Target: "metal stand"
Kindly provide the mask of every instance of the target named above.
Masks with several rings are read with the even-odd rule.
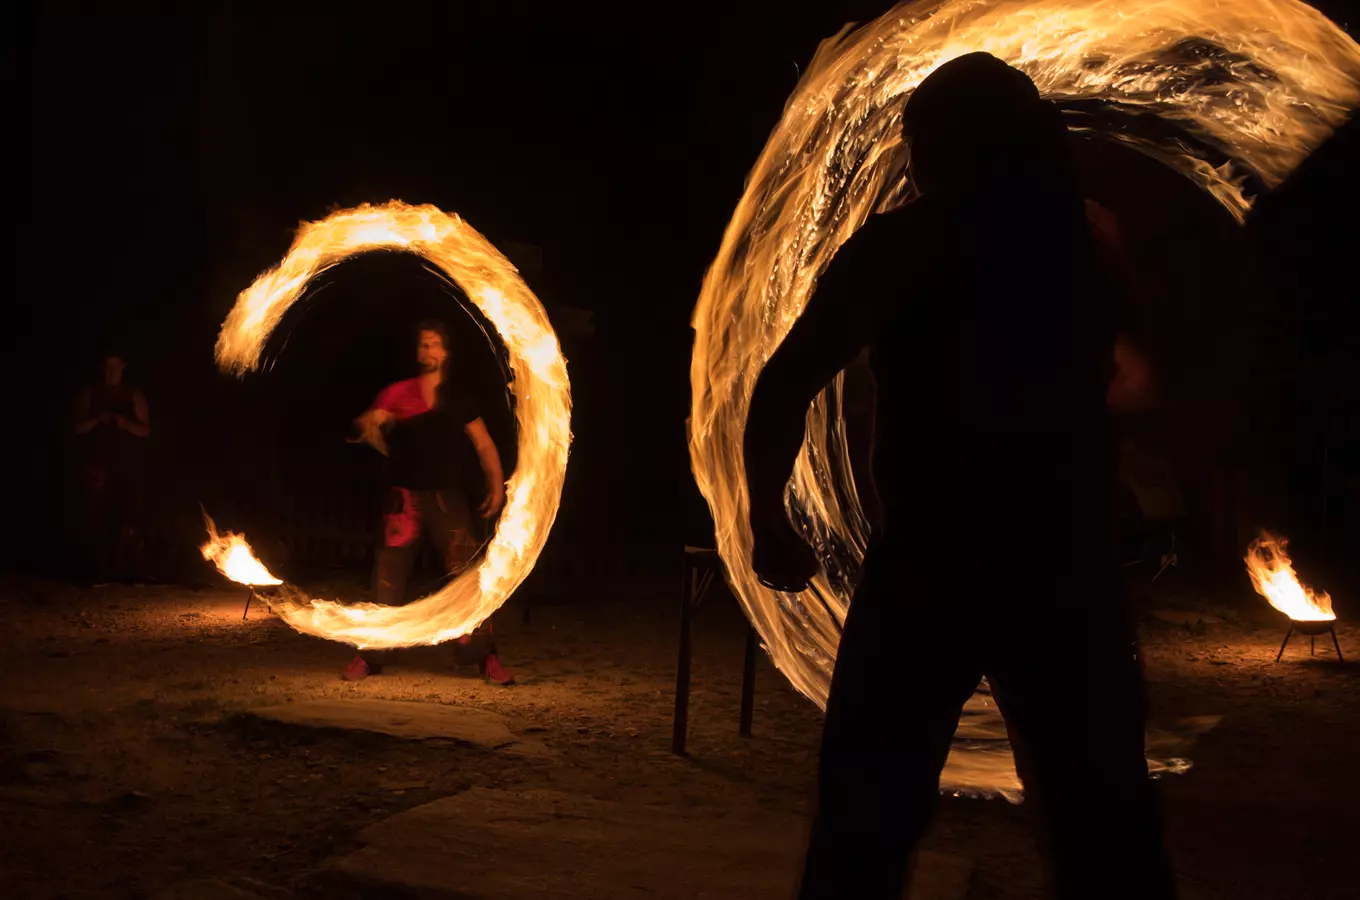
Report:
[[[256,599],[255,589],[253,585],[247,585],[247,597],[244,610],[243,611],[242,621],[246,621],[251,604],[254,599]]]
[[[1176,535],[1174,529],[1171,533],[1171,545],[1168,551],[1162,554],[1160,562],[1160,567],[1155,575],[1152,577],[1151,582],[1154,583],[1163,575],[1168,568],[1178,564],[1178,555],[1176,549]]]
[[[692,622],[694,614],[702,603],[723,565],[716,549],[688,547],[685,548],[685,562],[682,577],[682,599],[673,729],[672,750],[677,755],[687,755],[686,749],[692,660]],[[748,621],[745,641],[739,731],[740,736],[750,738],[752,731],[757,633]]]
[[[1279,662],[1289,641],[1296,631],[1309,636],[1310,640],[1310,656],[1315,655],[1315,644],[1316,636],[1323,634],[1330,634],[1340,663],[1345,663],[1335,630],[1334,622],[1329,622],[1323,627],[1319,627],[1314,623],[1303,624],[1299,623],[1292,623],[1277,654],[1276,662]]]

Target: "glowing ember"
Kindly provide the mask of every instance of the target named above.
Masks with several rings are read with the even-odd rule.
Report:
[[[853,483],[837,379],[809,410],[807,439],[797,463],[787,501],[821,555],[824,568],[810,590],[794,597],[760,586],[752,569],[742,438],[756,377],[800,314],[835,250],[874,212],[892,208],[911,195],[899,120],[905,99],[935,67],[966,52],[984,50],[1029,73],[1044,94],[1072,114],[1071,124],[1153,156],[1203,187],[1240,221],[1249,207],[1241,176],[1253,172],[1265,187],[1274,187],[1360,103],[1360,47],[1319,12],[1295,0],[1173,0],[1151,3],[1082,0],[927,0],[900,5],[877,20],[822,43],[755,165],[701,291],[693,317],[692,404],[689,433],[693,471],[714,516],[718,546],[735,591],[775,663],[797,689],[824,707],[841,631],[868,537],[868,526]],[[1127,121],[1137,116],[1164,119],[1186,137],[1140,135]],[[1097,124],[1110,116],[1081,118],[1077,107],[1127,114],[1119,124]]]
[[[276,612],[296,630],[365,647],[389,647],[439,643],[469,633],[497,609],[532,570],[557,514],[570,445],[570,390],[564,359],[544,308],[509,261],[467,223],[432,206],[413,206],[396,201],[344,210],[300,228],[286,257],[239,295],[220,332],[215,352],[219,368],[239,375],[257,367],[270,334],[313,277],[351,256],[373,250],[401,250],[424,257],[457,284],[496,328],[508,352],[518,429],[517,469],[506,486],[506,502],[494,535],[479,566],[463,573],[438,592],[401,608],[310,599],[292,592],[273,605]]]
[[[211,561],[223,575],[234,582],[251,586],[276,586],[284,583],[271,574],[255,556],[244,536],[230,532],[219,537],[213,519],[204,511],[204,517],[209,539],[200,549],[205,559]]]
[[[1295,621],[1306,622],[1335,620],[1328,593],[1315,594],[1313,590],[1300,582],[1286,551],[1287,541],[1263,531],[1259,538],[1250,543],[1245,560],[1248,574],[1256,591],[1268,600],[1271,605]]]

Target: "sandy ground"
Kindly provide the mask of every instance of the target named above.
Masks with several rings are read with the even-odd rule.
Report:
[[[515,790],[546,788],[621,802],[716,810],[744,804],[803,815],[808,809],[820,713],[792,691],[763,656],[758,669],[754,738],[737,737],[743,623],[730,600],[717,595],[697,617],[689,759],[669,754],[678,610],[675,585],[638,590],[634,595],[537,606],[526,625],[517,599],[496,617],[503,655],[524,683],[508,690],[483,684],[474,671],[455,669],[447,648],[409,649],[381,676],[346,685],[337,676],[350,654],[346,647],[299,635],[262,610],[242,624],[240,590],[163,587],[82,588],[13,578],[0,588],[0,895],[17,898],[145,897],[192,878],[234,879],[264,896],[313,896],[314,873],[323,861],[354,846],[357,830],[399,811],[475,786]],[[1212,621],[1186,624],[1147,618],[1145,646],[1158,720],[1217,713],[1224,720],[1196,746],[1193,771],[1164,781],[1172,858],[1189,897],[1276,900],[1354,897],[1360,876],[1353,849],[1360,827],[1360,786],[1352,773],[1360,746],[1360,629],[1343,623],[1338,632],[1354,664],[1340,667],[1331,651],[1309,659],[1307,639],[1295,639],[1281,664],[1273,662],[1284,630],[1274,613],[1251,599],[1193,596],[1172,586],[1158,587],[1152,605],[1212,612]],[[475,705],[501,713],[513,730],[546,742],[554,755],[540,759],[357,732],[318,731],[267,723],[243,714],[249,708],[310,698],[353,696]],[[1029,806],[946,796],[927,847],[968,858],[975,868],[969,898],[1027,898],[1044,896]]]

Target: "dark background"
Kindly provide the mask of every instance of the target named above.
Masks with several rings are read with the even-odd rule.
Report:
[[[200,500],[228,527],[266,536],[288,483],[293,505],[319,504],[335,480],[376,485],[382,466],[375,454],[342,443],[345,426],[384,383],[410,374],[410,325],[437,311],[459,332],[455,342],[503,449],[513,449],[493,351],[416,259],[387,254],[348,262],[328,275],[318,301],[290,316],[287,349],[272,372],[237,381],[214,371],[211,345],[235,294],[285,253],[296,225],[340,207],[395,198],[458,212],[517,261],[559,327],[573,383],[575,442],[561,511],[541,568],[599,578],[675,569],[681,543],[702,540],[709,525],[689,472],[684,432],[689,396],[690,309],[751,165],[818,42],[849,22],[885,11],[888,2],[685,4],[624,18],[591,4],[246,4],[208,1],[167,15],[49,3],[18,6],[9,11],[10,144],[21,180],[4,354],[8,390],[4,549],[13,564],[63,571],[72,559],[69,425],[72,399],[110,345],[124,348],[150,403],[162,549],[191,553],[201,536]],[[1355,187],[1354,127],[1273,204],[1273,227],[1259,227],[1271,340],[1275,431],[1292,450],[1266,464],[1289,494],[1272,524],[1309,537],[1314,548],[1344,547],[1345,455],[1355,443],[1356,292],[1353,227],[1347,208]],[[569,307],[594,313],[593,335],[571,330]],[[1346,2],[1318,5],[1355,31]],[[268,469],[276,487],[251,491]],[[1181,246],[1185,268],[1201,254]],[[1326,446],[1333,466],[1318,468]]]

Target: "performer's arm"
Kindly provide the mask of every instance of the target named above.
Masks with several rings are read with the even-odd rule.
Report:
[[[485,497],[478,509],[479,514],[486,518],[490,518],[499,512],[505,500],[505,488],[503,471],[498,451],[483,420],[479,417],[467,423],[464,427],[465,432],[475,447],[486,483]]]
[[[350,443],[366,443],[384,455],[389,455],[389,451],[386,443],[384,431],[394,420],[394,415],[388,410],[381,408],[378,404],[382,400],[381,396],[374,406],[355,419],[354,423],[359,433],[358,437],[351,440]]]
[[[74,415],[74,434],[83,435],[88,433],[100,424],[100,417],[90,415],[90,405],[91,399],[90,390],[86,388],[81,390],[77,396]]]
[[[1147,359],[1125,335],[1121,334],[1116,339],[1114,350],[1115,373],[1107,389],[1106,402],[1108,409],[1115,414],[1128,415],[1148,410],[1157,404],[1158,399],[1153,368]]]
[[[130,419],[121,415],[117,416],[117,424],[119,428],[135,436],[142,438],[148,437],[150,433],[149,416],[148,406],[144,396],[140,391],[135,391],[133,395],[133,410],[134,418]]]
[[[1128,331],[1134,283],[1132,260],[1118,220],[1113,211],[1090,199],[1085,201],[1087,219],[1108,276],[1120,290],[1120,296],[1131,305],[1121,310],[1119,329],[1114,345],[1113,376],[1107,388],[1106,403],[1109,410],[1118,415],[1127,415],[1153,408],[1158,402],[1155,375],[1152,365]]]
[[[878,241],[867,239],[847,242],[821,279],[810,302],[759,376],[752,399],[742,446],[749,492],[751,525],[755,536],[757,573],[774,577],[766,583],[784,590],[801,590],[797,573],[784,572],[789,584],[776,584],[778,572],[762,572],[762,547],[770,549],[770,567],[807,568],[810,557],[791,563],[777,558],[790,549],[791,539],[795,535],[784,511],[784,492],[803,441],[809,404],[873,339],[876,301],[855,283],[861,268],[876,263],[881,270],[886,260],[874,260],[871,255],[882,251]],[[809,579],[814,572],[803,572]]]

